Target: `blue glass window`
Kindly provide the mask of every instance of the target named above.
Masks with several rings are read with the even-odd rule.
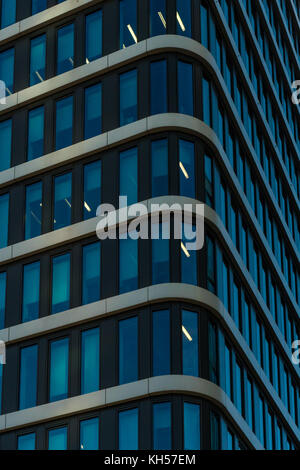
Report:
[[[100,354],[100,332],[99,328],[95,328],[82,332],[81,353],[81,393],[83,394],[93,392],[99,390],[100,382],[100,370],[99,366]]]
[[[169,402],[153,404],[153,450],[168,450],[172,448],[171,437],[171,404]]]
[[[200,11],[201,31],[201,38],[200,40],[203,46],[207,48],[209,47],[209,35],[208,30],[209,32],[208,25],[208,10],[206,4],[203,3],[205,2],[201,2]]]
[[[225,344],[225,356],[224,354],[225,360],[225,391],[229,398],[232,398],[232,371],[231,354],[231,350]]]
[[[217,338],[217,333],[216,326],[210,322],[209,321],[208,328],[208,333],[209,355],[209,380],[217,384],[218,382],[218,361]]]
[[[84,420],[80,422],[80,450],[99,450],[99,418],[92,418],[90,419]]]
[[[85,123],[84,138],[88,139],[97,135],[101,134],[102,128],[102,87],[101,83],[96,85],[92,86],[85,89]]]
[[[40,83],[44,81],[46,77],[46,35],[44,34],[31,40],[30,66],[30,86]]]
[[[5,325],[5,319],[6,299],[6,272],[1,272],[0,275],[0,329],[3,329]],[[0,401],[0,406],[1,404],[1,399]]]
[[[23,290],[22,313],[22,322],[27,322],[38,318],[39,314],[40,287],[40,263],[38,262],[25,265],[23,269]]]
[[[159,310],[153,312],[152,321],[152,325],[153,331],[152,335],[153,341],[152,357],[153,371],[153,376],[166,375],[170,373],[170,314],[169,310]]]
[[[14,48],[12,48],[0,53],[0,80],[4,82],[5,84],[6,92],[6,96],[8,96],[14,93],[14,57],[15,55]]]
[[[195,243],[196,236],[195,235],[195,226],[188,224],[183,224],[182,231],[181,252],[181,282],[183,283],[197,285],[197,250],[187,250],[187,243]]]
[[[138,408],[127,410],[119,412],[119,450],[138,450],[138,445],[139,441],[138,436]]]
[[[1,29],[6,27],[16,22],[16,0],[2,0],[1,17]]]
[[[55,177],[54,182],[54,212],[53,229],[56,230],[71,224],[72,206],[72,173],[65,173],[65,174]]]
[[[49,431],[48,434],[48,450],[67,450],[67,427],[61,427]]]
[[[102,9],[86,16],[86,62],[88,63],[101,57],[102,55]]]
[[[44,154],[44,106],[39,107],[28,112],[28,142],[27,159],[32,160],[41,156]]]
[[[184,405],[184,450],[200,450],[201,446],[200,445],[200,406],[196,404],[193,404],[185,402]]]
[[[194,112],[193,85],[193,68],[192,64],[180,61],[178,61],[178,113],[186,114],[193,116]]]
[[[46,9],[47,7],[47,0],[32,0],[32,15],[33,15],[42,11]]]
[[[194,154],[195,152],[194,147],[194,143],[185,140],[179,139],[179,158],[180,180],[180,195],[188,197],[195,198],[195,158]]]
[[[240,413],[241,415],[242,413],[242,370],[239,364],[237,363],[236,362],[235,373],[235,404]]]
[[[120,196],[127,196],[127,206],[131,205],[137,202],[138,198],[138,149],[135,147],[120,153]]]
[[[56,102],[56,140],[55,149],[58,150],[68,146],[72,145],[73,139],[73,97],[71,96],[60,100]]]
[[[198,314],[194,312],[183,310],[182,313],[182,370],[184,375],[197,376],[199,375],[198,354]]]
[[[228,312],[229,310],[229,271],[228,267],[224,261],[222,263],[222,297],[223,303]]]
[[[97,243],[90,244],[83,247],[83,261],[82,284],[82,304],[86,304],[100,300],[100,255],[101,257],[100,248],[100,242],[95,242]]]
[[[69,351],[69,339],[67,338],[62,339],[51,342],[50,351],[50,386],[49,401],[52,402],[60,400],[67,398],[68,394],[68,373]]]
[[[11,160],[12,138],[12,121],[13,120],[10,119],[0,122],[0,132],[1,152],[0,167],[0,171],[6,170],[6,169],[10,168]]]
[[[101,202],[101,161],[96,161],[91,163],[84,166],[84,205],[83,209],[84,213],[84,220],[91,218],[96,216],[97,209]]]
[[[150,73],[151,95],[151,115],[167,112],[167,63],[165,59],[160,61],[155,61],[150,64]]]
[[[163,234],[164,230],[169,231],[168,222],[164,222],[160,224],[152,224],[151,228],[152,238],[152,284],[167,283],[170,281],[169,249],[169,239],[163,239]]]
[[[20,369],[19,408],[20,410],[36,406],[37,392],[37,374],[38,352],[38,348],[37,344],[32,346],[26,347],[21,349]]]
[[[119,322],[119,384],[122,384],[138,380],[138,317],[131,317],[131,318],[123,320]]]
[[[137,120],[137,70],[133,70],[126,73],[120,74],[120,126],[124,126]]]
[[[57,75],[61,74],[70,70],[74,68],[74,24],[69,24],[59,29],[57,33]]]
[[[210,412],[210,421],[211,427],[210,425],[211,443],[211,450],[216,450],[220,449],[220,421],[218,415],[217,416],[214,412]]]
[[[24,435],[18,436],[18,450],[24,451],[27,450],[35,450],[35,447],[36,437],[35,433],[30,433]]]
[[[137,7],[136,0],[120,0],[120,49],[125,48],[133,44],[138,42],[137,35]]]
[[[234,280],[233,285],[233,294],[232,311],[232,315],[235,323],[238,327],[239,328],[240,327],[239,314],[239,298],[240,300],[239,288],[235,282]]]
[[[0,364],[0,413],[1,415],[2,395],[2,384],[3,370],[3,366],[4,365]]]
[[[70,305],[70,254],[65,254],[53,258],[52,263],[52,304],[51,313],[54,314],[68,309]]]
[[[210,100],[210,84],[208,80],[206,80],[203,76],[202,83],[202,90],[203,110],[203,121],[209,126],[211,126],[212,121],[211,121]]]
[[[167,19],[166,12],[166,0],[150,0],[150,37],[159,35],[166,34],[167,25],[166,20]]]
[[[252,404],[253,390],[253,385],[251,381],[247,375],[246,382],[246,388],[245,392],[246,396],[245,402],[246,414],[246,418],[247,422],[252,430],[253,428],[253,408]]]
[[[191,37],[191,1],[189,0],[176,0],[176,14],[177,30],[177,34],[183,35],[186,36]]]
[[[9,193],[0,196],[0,218],[1,222],[0,239],[0,248],[6,247],[8,242],[8,229],[9,209]]]
[[[42,221],[42,183],[38,182],[33,184],[26,187],[26,201],[25,224],[25,240],[41,235]]]
[[[151,151],[152,173],[152,197],[156,197],[168,194],[168,140],[163,138],[162,140],[158,140],[151,143]]]
[[[138,289],[138,241],[130,238],[124,239],[122,234],[120,235],[119,248],[119,290],[120,294],[130,291]]]

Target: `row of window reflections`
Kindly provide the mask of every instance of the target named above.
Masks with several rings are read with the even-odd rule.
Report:
[[[227,154],[231,164],[257,217],[259,216],[255,196],[255,186],[252,192],[247,190],[247,178],[250,168],[247,158],[242,157],[243,149],[232,128],[229,128],[228,119],[212,83],[204,77],[202,82],[203,96],[203,118],[206,123],[214,128]],[[246,119],[253,138],[253,144],[257,150],[257,155],[266,175],[288,227],[297,245],[299,240],[299,231],[296,214],[288,194],[284,190],[284,185],[266,150],[265,142],[257,135],[255,123],[248,115],[246,102],[243,98],[243,111],[242,116]],[[76,124],[76,119],[74,115],[74,99],[72,95],[55,102],[55,111],[54,115],[55,127],[54,151],[74,144],[74,128]],[[134,122],[138,119],[138,73],[135,69],[120,75],[119,80],[120,99],[119,104],[119,122],[121,126]],[[83,138],[87,139],[102,133],[102,86],[100,82],[84,89],[84,95]],[[168,112],[167,73],[167,60],[150,62],[150,115]],[[45,141],[47,137],[45,129],[45,106],[40,106],[29,111],[27,118],[27,160],[31,160],[44,155]],[[178,96],[177,109],[178,113],[194,115],[193,72],[193,67],[191,63],[178,61],[177,68]],[[13,119],[9,119],[0,122],[0,139],[4,143],[1,158],[1,167],[3,171],[11,166],[13,134]],[[251,188],[253,184],[254,175],[251,175]],[[259,219],[263,229],[264,222]]]
[[[201,357],[208,357],[209,365],[209,380],[219,383],[264,446],[269,449],[282,448],[282,433],[284,428],[256,383],[234,349],[214,323],[208,322],[208,355],[201,345],[200,336],[201,335],[199,313],[188,310],[181,310],[180,324],[175,324],[180,330],[176,336],[181,338],[181,371],[183,375],[201,377]],[[138,315],[117,321],[118,369],[118,385],[139,380],[139,338],[141,334]],[[171,371],[171,351],[174,347],[174,342],[171,338],[170,310],[158,310],[152,312],[152,376],[170,375]],[[68,398],[69,388],[70,337],[49,341],[49,403]],[[80,360],[81,394],[90,393],[101,389],[100,378],[100,327],[81,331],[81,355]],[[39,344],[20,348],[19,382],[19,410],[37,406]],[[290,390],[286,382],[286,392],[293,401],[293,419],[296,420],[299,404],[299,396],[293,386]],[[281,444],[277,443],[278,431],[281,438]]]
[[[289,154],[287,142],[283,132],[278,131],[280,120],[277,116],[259,71],[254,66],[253,56],[249,51],[249,45],[246,45],[244,32],[237,20],[237,13],[234,7],[228,6],[227,0],[223,0],[226,15],[230,24],[234,30],[233,33],[251,80],[258,96],[285,165],[290,174],[293,184],[300,194],[299,182],[295,173],[295,165],[293,157]],[[237,75],[234,70],[226,44],[216,33],[215,18],[204,0],[203,0],[200,7],[201,17],[201,43],[210,50],[215,57],[231,94],[243,94],[236,86]],[[66,72],[74,67],[74,24],[69,24],[57,29],[57,56],[56,73],[58,74]],[[86,15],[86,23],[85,27],[86,35],[85,42],[86,54],[86,64],[102,56],[102,10]],[[31,39],[30,70],[30,86],[46,79],[46,34]],[[136,34],[136,9],[135,0],[123,0],[120,4],[121,28],[120,47],[125,47],[124,41],[128,45],[137,41]],[[12,48],[0,53],[0,77],[7,85],[7,94],[13,93],[14,71],[14,49]],[[283,85],[279,85],[279,75],[275,66],[271,69],[271,75],[277,75],[274,79],[278,93],[282,102],[289,123],[297,141],[299,140],[297,123],[297,119],[293,119],[293,111],[290,98],[291,90],[285,92]],[[183,5],[180,5],[181,16],[177,10],[178,33],[190,36],[190,29],[183,24],[187,21],[191,25],[191,10],[189,2],[176,0]],[[165,11],[165,0],[152,0],[150,20],[155,23],[154,18],[163,25],[162,19]],[[269,57],[269,49],[266,37],[263,43],[268,52],[266,62],[272,67],[272,62]],[[150,25],[150,30],[155,34],[161,34],[155,27]],[[128,35],[128,44],[125,39]]]
[[[207,265],[207,287],[221,298],[226,309],[230,314],[280,397],[292,416],[296,419],[295,405],[293,395],[289,395],[288,390],[296,391],[289,365],[282,359],[274,343],[267,333],[266,327],[248,297],[237,277],[230,268],[229,264],[220,251],[216,248],[212,238],[207,237],[206,241],[207,251],[207,261],[203,260],[200,264]],[[97,242],[82,246],[81,271],[81,297],[82,305],[97,301],[101,298],[101,242]],[[55,314],[70,308],[70,300],[72,292],[71,277],[71,253],[66,253],[51,258],[51,300],[50,313]],[[119,272],[119,293],[135,290],[139,288],[139,280],[138,245],[137,241],[128,238],[119,240],[119,260],[118,264]],[[40,304],[40,287],[41,275],[40,262],[35,262],[23,266],[23,285],[22,318],[23,322],[31,321],[39,317]],[[172,282],[170,271],[170,253],[169,240],[152,240],[152,284]],[[181,274],[180,282],[197,285],[198,281],[198,262],[196,252],[188,252],[183,241],[180,246]],[[2,319],[4,320],[6,280],[6,274],[1,272],[0,279],[1,307]],[[298,337],[295,323],[289,322],[291,340]],[[128,374],[134,373],[134,359],[128,361]],[[198,375],[194,370],[191,375]],[[130,380],[137,379],[135,375]],[[187,332],[187,338],[191,335]],[[220,278],[217,282],[218,273]]]
[[[202,405],[192,399],[182,402],[183,416],[181,425],[183,429],[182,434],[183,435],[181,448],[185,450],[201,450],[202,446],[203,435],[210,427],[210,450],[245,450],[246,446],[239,438],[237,434],[232,428],[217,411],[210,409],[208,416],[209,420],[205,428],[201,422],[201,413]],[[170,450],[174,448],[174,441],[176,429],[172,423],[172,415],[175,410],[175,403],[165,400],[151,404],[151,450]],[[118,450],[137,450],[141,448],[140,443],[145,423],[147,418],[139,407],[134,407],[117,411],[117,435],[115,439]],[[102,424],[100,416],[79,420],[79,437],[76,449],[85,450],[97,450],[102,448],[101,438]],[[68,435],[71,431],[68,426],[59,426],[52,429],[47,429],[47,449],[52,450],[69,450]],[[37,438],[35,432],[19,434],[17,438],[17,450],[35,450],[37,446]],[[284,448],[292,450],[294,445],[286,438]]]
[[[17,4],[17,0],[1,0],[0,19],[0,29],[3,29],[15,23],[16,22]],[[34,15],[48,8],[48,0],[28,0],[31,4],[31,15]],[[66,0],[53,0],[58,4],[63,2]],[[21,0],[22,2],[25,0]]]

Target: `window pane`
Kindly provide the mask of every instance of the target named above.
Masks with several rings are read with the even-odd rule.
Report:
[[[71,224],[72,204],[72,173],[67,173],[62,175],[55,177],[54,182],[54,220],[53,229],[56,230]]]
[[[137,73],[136,69],[131,71],[120,75],[120,126],[124,126],[137,120]]]
[[[171,403],[160,403],[153,405],[153,450],[167,450],[171,449],[172,444],[171,443]]]
[[[166,139],[151,142],[152,181],[152,197],[156,197],[168,194],[168,140]]]
[[[44,81],[46,77],[45,72],[46,74],[46,35],[44,34],[38,37],[31,40],[31,44],[30,67],[30,86],[40,83]]]
[[[138,321],[137,317],[133,317],[128,319],[120,321],[119,324],[119,384],[122,384],[138,380]]]
[[[82,285],[82,304],[86,304],[100,300],[100,243],[98,242],[96,243],[87,245],[83,247],[83,262]]]
[[[52,263],[52,306],[51,313],[54,314],[68,309],[70,305],[70,254],[66,254],[53,258]]]
[[[203,109],[203,120],[209,127],[211,124],[211,120],[210,101],[210,84],[203,76],[202,83],[202,89]]]
[[[68,337],[64,339],[59,340],[51,342],[50,353],[50,386],[49,401],[52,402],[60,400],[67,398],[68,394],[68,372],[69,350],[69,342]]]
[[[68,25],[63,27],[58,30],[57,35],[57,75],[58,75],[74,68],[74,27],[73,23]]]
[[[214,413],[212,412],[210,413],[211,433],[211,450],[216,450],[220,449],[220,424],[218,416]]]
[[[177,30],[177,34],[178,34],[191,37],[191,1],[189,0],[176,0],[176,6],[177,8],[176,12]]]
[[[194,312],[183,310],[182,313],[182,369],[184,375],[197,376],[199,375],[198,356],[198,314]]]
[[[188,197],[195,198],[195,176],[194,147],[194,143],[185,140],[179,139],[179,157],[180,179],[180,195]]]
[[[6,297],[6,272],[2,272],[1,274],[0,272],[0,329],[3,329],[5,325],[5,317]],[[1,399],[0,401],[0,410],[1,408]]]
[[[127,204],[128,206],[137,202],[138,198],[138,151],[136,147],[120,153],[120,196],[127,196]]]
[[[27,347],[21,349],[20,370],[20,382],[19,409],[21,410],[26,408],[30,408],[36,406],[37,390],[37,372],[38,350],[38,345]]]
[[[26,202],[25,225],[25,240],[41,235],[42,207],[42,182],[37,183],[33,184],[26,187]]]
[[[10,168],[11,160],[12,137],[12,121],[13,120],[10,119],[0,122],[0,134],[1,150],[0,167],[0,171],[6,170],[6,169]]]
[[[47,0],[32,0],[32,15],[36,14],[37,13],[46,9],[47,7]]]
[[[9,207],[9,194],[5,194],[1,196],[0,197],[0,217],[2,228],[1,226],[0,235],[0,248],[6,247],[8,242],[8,229]]]
[[[35,439],[36,441],[35,433],[29,433],[31,434],[21,435],[23,436],[18,436],[18,450],[35,450]]]
[[[193,65],[185,62],[178,61],[178,113],[186,114],[193,116],[194,112],[193,103]]]
[[[0,53],[0,80],[4,82],[5,83],[6,91],[6,96],[8,96],[14,93],[14,48],[12,48]]]
[[[119,248],[119,290],[120,294],[127,292],[132,291],[138,288],[138,240],[134,240],[130,238],[122,239],[123,235],[120,235]]]
[[[150,64],[150,73],[151,95],[151,115],[167,112],[167,64],[165,59],[161,61],[157,61]]]
[[[208,326],[208,330],[209,352],[209,380],[210,380],[215,383],[218,383],[218,361],[217,340],[217,333],[215,325],[209,322]]]
[[[157,35],[161,35],[166,33],[167,24],[166,21],[167,16],[166,15],[166,0],[150,0],[150,38]]]
[[[153,312],[153,337],[153,354],[152,358],[153,364],[153,376],[166,375],[170,373],[170,314],[169,310],[161,310]]]
[[[16,0],[2,0],[1,17],[1,28],[4,28],[16,22]]]
[[[73,139],[73,96],[65,98],[56,102],[56,142],[55,149],[58,150],[68,146],[72,145]]]
[[[165,230],[169,232],[169,226],[168,222],[164,222],[160,224],[151,224],[152,242],[152,284],[167,283],[170,281],[170,274],[169,251],[169,239],[163,239],[163,233]]]
[[[137,9],[136,0],[120,0],[120,49],[127,47],[137,42]]]
[[[23,273],[23,291],[22,314],[22,322],[27,322],[38,318],[39,314],[40,285],[40,262],[36,262],[24,266]]]
[[[28,117],[28,144],[27,159],[32,160],[41,156],[44,154],[44,108],[43,106],[30,111],[29,110]]]
[[[195,243],[196,236],[195,233],[195,226],[188,224],[184,224],[182,231],[181,252],[181,282],[189,284],[197,285],[197,250],[187,250],[187,243]]]
[[[49,431],[48,436],[48,450],[67,450],[67,427],[64,427],[55,429]]]
[[[119,450],[138,450],[138,408],[119,412]]]
[[[86,420],[80,422],[80,450],[99,450],[99,418],[93,418]]]
[[[3,370],[3,366],[4,365],[0,364],[0,414],[2,409],[1,407],[2,401],[2,384]]]
[[[101,83],[96,85],[92,86],[85,89],[85,125],[84,138],[88,139],[97,135],[101,134],[102,126],[102,87]]]
[[[185,401],[184,406],[184,450],[200,450],[200,406],[196,404],[186,403]]]
[[[208,40],[209,35],[208,32],[208,10],[205,4],[204,5],[202,1],[201,3],[200,10],[201,31],[201,42],[203,46],[207,48],[209,47]]]
[[[102,56],[102,10],[97,11],[86,16],[86,62],[88,63]]]
[[[100,361],[100,332],[99,328],[95,328],[82,332],[81,366],[81,393],[83,394],[93,392],[99,390],[100,380],[99,359]]]
[[[91,218],[96,216],[97,209],[101,202],[101,161],[96,161],[91,163],[84,166],[84,209],[83,207],[84,215],[84,220]]]

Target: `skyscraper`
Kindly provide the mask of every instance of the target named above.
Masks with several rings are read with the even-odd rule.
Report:
[[[300,122],[298,105],[292,102],[292,83],[299,78],[300,26],[300,0],[0,0],[0,79],[5,83],[6,103],[0,104],[0,338],[6,345],[6,364],[0,365],[0,449],[269,449],[299,449],[300,394],[299,365],[292,358],[293,344],[300,336],[299,200],[300,192],[299,163]],[[98,239],[96,209],[103,202],[119,208],[119,195],[127,196],[127,202],[205,203],[205,242],[202,250],[188,251],[185,239]],[[154,229],[161,233],[162,218]]]

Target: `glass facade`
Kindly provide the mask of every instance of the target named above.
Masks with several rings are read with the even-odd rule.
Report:
[[[25,222],[25,239],[29,239],[40,235],[42,228],[42,183],[38,182],[33,184],[26,187],[26,195]]]
[[[57,75],[68,71],[74,68],[74,24],[69,24],[57,30]]]
[[[100,244],[98,241],[97,243],[84,246],[82,256],[83,254],[82,281],[82,303],[85,304],[98,301],[100,298]]]
[[[44,81],[46,77],[46,35],[44,34],[31,40],[30,63],[30,86],[40,83]]]
[[[2,224],[2,228],[0,231],[0,248],[6,247],[8,243],[8,230],[9,208],[9,194],[4,194],[0,196],[0,219]]]
[[[6,96],[9,96],[14,93],[14,78],[15,56],[15,48],[10,48],[0,53],[0,80],[4,82],[6,92]]]
[[[137,102],[137,70],[133,70],[120,75],[120,127],[131,123],[137,120],[138,113]]]
[[[124,49],[129,46],[138,42],[137,19],[137,0],[120,0],[120,49]]]
[[[86,44],[85,42],[86,50],[86,64],[101,57],[102,55],[102,10],[86,15],[86,22],[85,26],[86,30]]]
[[[91,418],[93,419],[82,420],[80,423],[80,450],[99,450],[99,418]]]
[[[151,37],[159,35],[166,34],[167,28],[167,23],[166,18],[167,20],[166,9],[166,0],[150,0],[150,14],[149,18],[150,22],[149,29]]]
[[[53,429],[48,432],[48,450],[66,450],[67,448],[67,440],[68,438],[67,433],[67,429],[66,427],[63,427],[59,428]]]
[[[153,405],[153,450],[168,450],[172,448],[171,437],[171,404],[167,402],[165,403],[158,403]]]
[[[102,129],[102,87],[100,83],[96,85],[92,86],[85,89],[85,125],[84,138],[87,139],[95,136],[100,134]]]
[[[0,275],[0,329],[3,329],[5,325],[5,318],[6,300],[6,281],[7,275],[6,277],[6,272],[1,272]]]
[[[153,376],[166,375],[170,373],[171,364],[170,335],[170,314],[169,310],[159,310],[153,312],[152,317],[152,338],[153,343],[152,348],[152,358]]]
[[[28,142],[27,159],[32,160],[41,156],[44,154],[44,106],[29,111],[28,118]]]
[[[59,150],[65,147],[72,145],[73,139],[73,98],[72,96],[64,98],[56,102],[56,131],[55,150]]]
[[[167,111],[167,64],[165,60],[160,61],[151,62],[150,69],[151,96],[151,114],[153,115],[161,113],[166,113]]]
[[[52,292],[51,313],[54,314],[68,309],[70,305],[70,254],[65,254],[52,258]]]
[[[54,203],[53,226],[54,230],[70,225],[71,221],[72,209],[72,173],[65,173],[65,174],[55,177],[54,184]]]
[[[99,389],[100,381],[100,368],[99,364],[100,344],[100,332],[99,328],[87,330],[82,332],[81,337],[81,394],[89,393],[93,392]]]
[[[3,171],[9,168],[11,163],[12,138],[12,121],[13,120],[9,119],[0,122],[0,134],[1,150],[0,167],[0,171]]]
[[[198,376],[199,374],[198,344],[198,317],[197,313],[191,312],[183,309],[182,314],[182,373],[185,375]]]
[[[184,405],[184,450],[200,450],[200,406],[192,403],[185,402]]]
[[[138,380],[138,321],[137,317],[133,317],[119,322],[119,383],[122,384]]]
[[[27,408],[31,408],[36,406],[37,392],[37,368],[38,360],[37,356],[38,352],[38,347],[35,345],[21,349],[20,364],[20,384],[19,407],[20,410]]]
[[[1,29],[8,27],[16,21],[16,0],[2,0],[1,5]]]
[[[83,211],[85,220],[91,218],[95,217],[97,209],[101,202],[102,171],[101,161],[96,161],[91,163],[84,166],[84,192]]]
[[[35,444],[36,438],[35,433],[28,433],[30,434],[25,434],[18,437],[18,450],[24,451],[27,450],[35,450],[35,448],[36,442]]]
[[[134,408],[126,411],[119,412],[119,450],[138,450],[138,430],[139,426],[138,419],[138,409]]]

